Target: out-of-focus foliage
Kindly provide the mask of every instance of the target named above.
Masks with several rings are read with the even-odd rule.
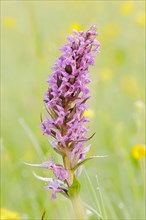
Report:
[[[99,219],[100,215],[108,219],[144,219],[144,168],[145,156],[144,144],[144,114],[145,110],[144,89],[144,46],[145,20],[144,1],[44,1],[1,1],[1,37],[1,56],[2,72],[1,78],[2,112],[1,155],[2,169],[2,210],[12,210],[19,213],[23,219],[40,219],[46,209],[46,219],[69,219],[73,216],[71,204],[59,195],[57,200],[52,202],[50,198],[50,193],[43,188],[44,184],[35,178],[32,173],[34,169],[25,166],[22,161],[40,163],[47,159],[54,153],[39,127],[40,123],[40,113],[45,114],[43,103],[43,95],[47,87],[46,80],[56,59],[60,54],[59,47],[66,42],[65,37],[73,28],[86,30],[93,24],[97,24],[101,48],[96,60],[96,66],[91,68],[91,98],[89,102],[89,109],[86,113],[91,119],[89,136],[96,132],[96,134],[91,141],[91,150],[88,156],[95,155],[108,155],[108,157],[99,159],[89,162],[79,179],[81,183],[81,194],[90,219]],[[49,176],[49,172],[41,173],[44,171],[34,170],[40,175]]]

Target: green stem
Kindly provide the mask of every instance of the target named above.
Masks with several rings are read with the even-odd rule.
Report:
[[[72,169],[71,171],[71,166],[68,152],[65,153],[67,154],[63,156],[63,161],[65,169],[68,170],[69,174],[69,176],[67,180],[68,188],[69,186],[68,193],[68,194],[70,198],[71,199],[75,214],[77,220],[86,220],[88,219],[85,213],[85,211],[81,200],[79,195],[80,187],[80,183],[79,183],[74,175]]]
[[[68,187],[69,186],[71,186],[73,182],[73,174],[70,169],[70,164],[69,157],[65,155],[63,157],[63,161],[65,169],[69,172],[69,176],[67,180]]]
[[[71,198],[72,203],[76,217],[77,220],[79,219],[86,220],[88,219],[85,213],[85,212],[81,199],[79,194],[76,194],[75,196]]]

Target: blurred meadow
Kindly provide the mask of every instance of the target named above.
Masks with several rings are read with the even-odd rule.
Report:
[[[62,53],[58,50],[66,41],[66,35],[74,29],[86,31],[93,24],[97,25],[99,35],[98,39],[101,43],[100,53],[96,57],[96,65],[90,68],[90,76],[92,80],[90,85],[91,91],[91,98],[88,103],[89,109],[87,113],[91,119],[89,136],[95,132],[97,133],[90,142],[92,146],[88,155],[108,155],[108,157],[87,162],[79,179],[82,185],[81,194],[89,219],[103,219],[114,220],[118,219],[139,220],[145,219],[145,159],[146,155],[145,140],[145,93],[144,71],[145,23],[145,1],[61,1],[25,0],[9,1],[1,0],[1,7],[1,101],[2,105],[1,120],[2,127],[1,136],[1,219],[40,219],[45,209],[46,211],[45,219],[73,219],[74,215],[71,204],[65,198],[58,194],[55,201],[50,200],[50,192],[44,189],[44,184],[33,176],[33,171],[42,176],[50,176],[48,172],[26,166],[21,162],[40,163],[48,159],[52,155],[61,160],[54,152],[50,146],[47,139],[39,128],[40,124],[40,113],[45,114],[43,99],[44,93],[47,89],[46,80],[56,59]]]

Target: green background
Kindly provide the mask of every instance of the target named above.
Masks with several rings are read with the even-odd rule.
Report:
[[[40,113],[45,114],[43,103],[44,93],[47,89],[47,75],[52,73],[51,68],[60,53],[59,49],[66,41],[65,36],[70,32],[76,23],[85,31],[92,25],[96,24],[99,35],[98,39],[101,43],[100,53],[96,57],[96,65],[90,68],[90,74],[92,81],[90,85],[91,91],[91,98],[87,105],[95,114],[91,117],[89,137],[93,132],[97,133],[90,142],[92,146],[88,155],[108,155],[108,158],[101,158],[87,163],[83,172],[79,178],[81,185],[81,196],[84,202],[89,205],[90,219],[99,219],[97,212],[107,219],[144,219],[144,159],[138,160],[134,159],[131,152],[134,145],[144,144],[144,30],[144,1],[34,1],[3,1],[1,3],[1,55],[1,73],[2,115],[1,151],[2,175],[2,184],[1,207],[19,212],[24,219],[40,219],[44,210],[46,210],[46,219],[72,219],[74,215],[70,202],[60,195],[54,202],[50,200],[50,192],[42,188],[45,184],[35,178],[32,173],[34,169],[27,166],[21,162],[40,163],[49,159],[50,155],[55,155],[55,161],[62,159],[52,151],[47,139],[39,128],[40,124]],[[50,172],[36,169],[36,173],[43,176],[51,176]]]

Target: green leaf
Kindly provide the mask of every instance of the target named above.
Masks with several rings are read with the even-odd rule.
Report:
[[[46,210],[45,209],[41,217],[41,220],[45,220],[44,219],[46,213]]]
[[[80,162],[72,169],[74,171],[80,166],[87,162],[89,160],[94,159],[107,157],[107,155],[103,156],[91,156]]]
[[[78,194],[79,194],[80,190],[80,186],[81,188],[80,184],[75,176],[74,177],[73,184],[69,187],[68,191],[68,195],[71,197],[73,197]]]

